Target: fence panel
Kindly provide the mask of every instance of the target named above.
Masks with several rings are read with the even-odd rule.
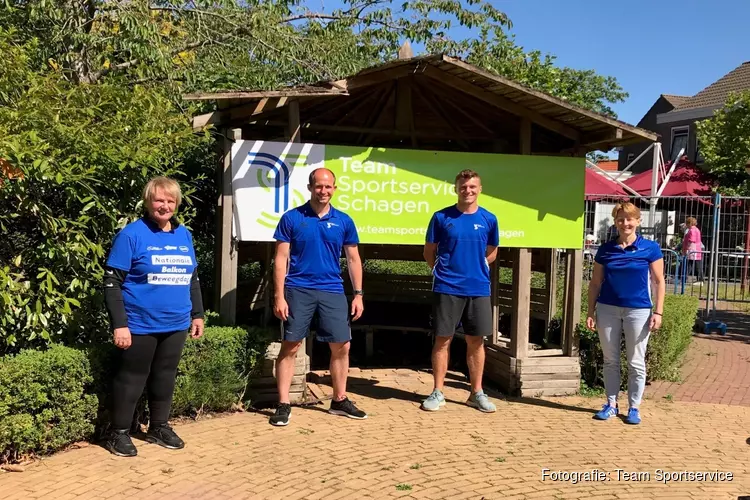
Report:
[[[750,197],[659,197],[652,214],[648,197],[619,197],[587,195],[585,202],[584,223],[584,279],[590,279],[596,251],[601,244],[617,236],[611,211],[618,202],[631,201],[642,211],[642,223],[638,233],[659,243],[663,252],[668,293],[692,295],[700,299],[703,319],[713,318],[716,312],[731,311],[750,312]],[[688,225],[694,225],[699,231],[698,243],[682,246]]]

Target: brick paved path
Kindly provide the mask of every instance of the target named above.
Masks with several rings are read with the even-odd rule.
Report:
[[[750,315],[738,313],[724,313],[722,319],[729,327],[727,335],[712,334],[695,336],[687,354],[681,371],[682,381],[678,383],[661,381],[652,383],[646,390],[646,397],[654,399],[670,398],[677,401],[685,401],[750,406]]]
[[[591,414],[601,401],[570,397],[547,400],[498,400],[498,413],[486,415],[460,404],[468,397],[463,376],[450,374],[446,408],[433,414],[418,409],[420,397],[431,390],[430,374],[405,370],[356,371],[352,370],[350,396],[371,414],[369,419],[360,422],[326,414],[323,405],[295,409],[288,428],[272,428],[263,413],[241,413],[174,426],[188,444],[183,451],[172,451],[138,441],[140,455],[133,459],[115,458],[97,445],[63,452],[31,466],[23,473],[0,473],[0,496],[5,499],[49,498],[59,500],[78,498],[169,499],[173,498],[339,499],[407,497],[432,499],[569,498],[676,498],[735,499],[742,494],[750,494],[749,447],[745,442],[750,426],[750,409],[740,406],[654,401],[643,405],[644,424],[634,428],[619,421],[593,422]],[[735,475],[732,482],[676,482],[665,485],[656,481],[656,468],[674,471],[730,471]],[[608,472],[610,481],[581,483],[542,481],[541,468],[568,471],[602,470]],[[651,480],[642,483],[618,481],[615,469],[651,473]],[[330,394],[323,376],[312,387],[317,394]]]

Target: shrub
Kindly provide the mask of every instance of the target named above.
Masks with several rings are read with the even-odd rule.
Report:
[[[92,379],[89,363],[84,352],[64,346],[53,346],[45,351],[25,350],[14,356],[0,357],[0,459],[11,460],[33,452],[44,453],[55,451],[72,442],[86,438],[93,430],[93,420],[96,413],[97,397],[87,392]]]
[[[196,341],[191,340],[187,342],[178,370],[172,410],[173,415],[184,415],[209,411],[225,411],[242,404],[249,378],[262,364],[262,358],[271,339],[267,330],[255,327],[248,329],[225,327],[209,327],[202,338]]]
[[[679,369],[684,357],[691,342],[696,318],[696,313],[699,307],[698,297],[682,295],[667,295],[665,299],[664,314],[661,329],[650,337],[647,355],[647,372],[650,379],[661,379],[675,381],[679,380]]]
[[[111,342],[80,349],[55,345],[44,351],[25,350],[18,354],[0,357],[0,461],[15,460],[24,455],[50,453],[75,441],[92,437],[100,438],[109,423],[112,381],[118,362],[118,350]],[[178,368],[172,416],[193,415],[202,411],[224,411],[241,405],[245,399],[245,389],[249,380],[262,365],[262,361],[271,338],[271,331],[261,328],[217,327],[209,326],[200,340],[188,339]],[[137,413],[144,416],[145,395],[138,404]]]

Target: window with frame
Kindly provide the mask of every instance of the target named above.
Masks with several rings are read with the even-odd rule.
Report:
[[[697,164],[701,164],[705,161],[701,153],[700,146],[700,142],[699,137],[696,137],[696,144],[695,159],[695,163]]]
[[[677,160],[681,150],[684,150],[683,155],[688,152],[689,130],[689,126],[683,126],[681,127],[675,127],[671,129],[671,137],[670,160],[674,162]]]

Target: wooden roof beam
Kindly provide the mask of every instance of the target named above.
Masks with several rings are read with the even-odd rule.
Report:
[[[246,119],[252,117],[260,118],[263,114],[267,114],[287,105],[288,101],[288,97],[277,97],[273,98],[264,98],[258,101],[235,107],[211,112],[201,115],[194,116],[192,120],[192,126],[194,131],[200,130],[204,127],[210,124],[229,123]]]
[[[597,133],[584,135],[581,139],[581,146],[590,150],[592,148],[597,149],[600,147],[607,147],[607,145],[614,143],[619,143],[622,141],[624,133],[620,127],[615,129]]]
[[[182,97],[186,100],[217,100],[240,99],[257,99],[283,97],[289,98],[292,97],[306,97],[327,96],[346,95],[347,91],[321,88],[310,89],[290,88],[290,89],[267,91],[242,91],[228,92],[206,93],[195,93],[187,94]]]
[[[474,96],[496,107],[523,118],[527,118],[539,125],[575,141],[580,141],[580,134],[577,130],[557,121],[544,116],[539,113],[524,107],[506,98],[483,89],[466,80],[443,71],[433,66],[429,66],[425,69],[424,74],[442,83],[461,91]]]
[[[360,75],[355,75],[345,79],[332,82],[330,84],[347,90],[347,92],[355,89],[378,84],[388,81],[412,75],[421,74],[425,69],[425,64],[417,63],[399,65],[393,68],[380,71],[375,71]]]
[[[614,128],[621,128],[625,131],[641,137],[643,141],[654,141],[658,140],[657,134],[641,128],[635,127],[626,123],[580,107],[567,102],[540,91],[534,90],[524,86],[514,81],[482,69],[450,56],[442,55],[442,61],[498,83],[528,95],[536,97],[556,106],[560,107],[610,126]]]

